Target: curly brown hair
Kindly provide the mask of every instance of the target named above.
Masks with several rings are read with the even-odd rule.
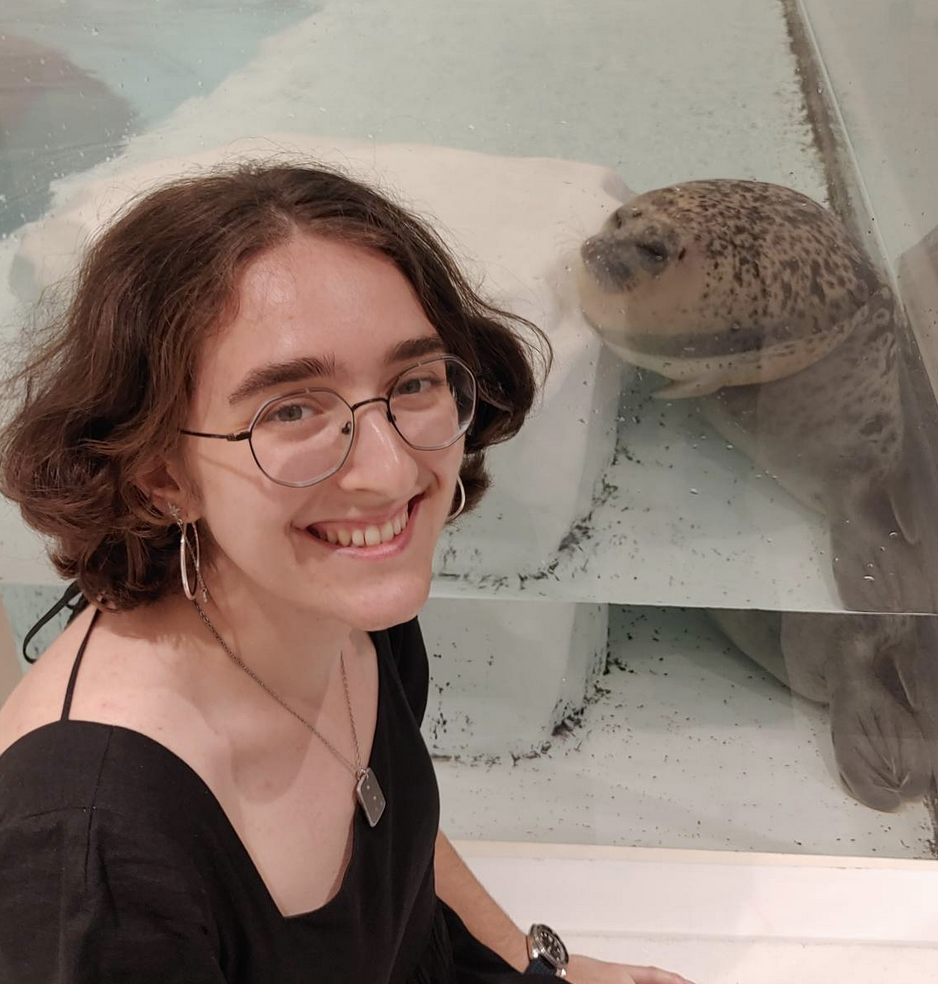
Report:
[[[7,382],[14,405],[11,421],[0,438],[0,492],[19,505],[25,521],[50,540],[50,559],[63,577],[76,580],[84,596],[115,610],[128,610],[179,590],[179,530],[149,502],[136,480],[150,462],[175,452],[193,392],[195,369],[204,340],[237,311],[237,278],[251,259],[302,231],[379,251],[389,257],[411,284],[425,312],[452,353],[462,358],[478,376],[479,400],[461,471],[468,510],[477,504],[488,486],[484,449],[513,436],[521,426],[551,365],[549,340],[533,323],[488,304],[469,283],[439,237],[421,220],[383,194],[331,168],[250,162],[171,182],[131,203],[84,254],[70,303],[26,349],[26,356]]]

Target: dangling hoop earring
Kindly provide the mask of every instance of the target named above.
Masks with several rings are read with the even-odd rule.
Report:
[[[207,602],[207,591],[201,575],[200,564],[200,544],[198,531],[196,523],[190,524],[182,519],[178,509],[175,505],[170,505],[170,512],[180,529],[180,568],[183,591],[188,600],[195,601],[198,590],[201,589],[203,600]],[[188,568],[188,554],[192,555],[195,568],[195,587],[190,588]],[[194,535],[194,548],[190,545],[187,533],[191,524]]]
[[[447,516],[447,522],[455,520],[462,512],[466,503],[466,495],[465,490],[461,476],[457,475],[457,487],[460,494],[460,503],[458,507],[454,512]]]

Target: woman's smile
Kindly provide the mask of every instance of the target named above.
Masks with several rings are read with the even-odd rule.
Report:
[[[382,559],[401,553],[411,541],[413,526],[423,495],[414,498],[403,508],[381,523],[342,522],[314,524],[302,530],[324,548],[345,556],[352,556],[364,559]]]

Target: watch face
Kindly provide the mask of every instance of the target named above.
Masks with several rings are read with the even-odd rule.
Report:
[[[557,934],[546,925],[535,925],[531,930],[532,941],[538,953],[542,956],[556,968],[564,968],[568,962],[568,954],[565,946]]]

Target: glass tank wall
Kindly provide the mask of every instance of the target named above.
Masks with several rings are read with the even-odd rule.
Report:
[[[423,625],[433,671],[425,734],[437,758],[446,831],[467,838],[922,858],[935,856],[934,776],[938,767],[938,561],[935,382],[938,378],[938,193],[934,185],[937,7],[926,0],[667,0],[477,0],[456,4],[393,0],[254,0],[236,5],[200,0],[41,0],[0,12],[0,319],[12,345],[40,293],[72,271],[77,249],[128,196],[157,181],[232,155],[302,155],[340,164],[392,191],[434,220],[491,299],[535,321],[550,337],[556,360],[537,412],[515,440],[489,453],[494,487],[480,506],[444,532]],[[14,642],[62,590],[38,543],[7,503],[0,511],[0,588]],[[0,682],[14,677],[12,648]]]

